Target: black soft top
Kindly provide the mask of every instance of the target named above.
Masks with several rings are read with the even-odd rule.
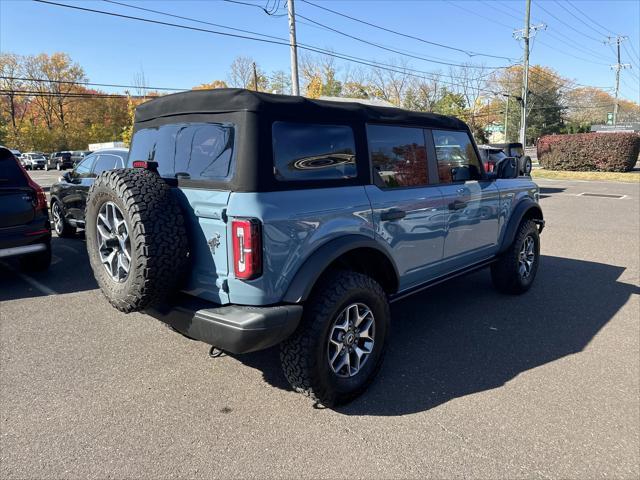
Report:
[[[238,112],[248,112],[263,113],[271,117],[277,117],[285,112],[288,118],[299,116],[301,121],[321,121],[325,122],[351,120],[418,125],[428,128],[459,129],[467,129],[466,124],[457,118],[429,113],[418,112],[395,108],[370,105],[354,102],[316,100],[297,96],[281,95],[257,92],[245,89],[223,88],[224,89],[196,90],[163,96],[144,103],[136,108],[135,122],[146,122],[164,117],[179,115],[214,114]]]

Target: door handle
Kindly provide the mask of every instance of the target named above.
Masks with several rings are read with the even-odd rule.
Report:
[[[455,201],[449,204],[449,209],[452,210],[458,210],[466,208],[468,206],[466,202],[463,202],[459,200],[455,200]]]
[[[380,219],[383,221],[387,221],[398,220],[404,218],[406,215],[406,211],[397,209],[392,209],[390,210],[382,211],[380,215]]]

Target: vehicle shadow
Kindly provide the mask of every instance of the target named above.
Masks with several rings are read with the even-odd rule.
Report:
[[[56,294],[62,294],[90,290],[97,288],[97,284],[90,266],[87,254],[83,232],[79,232],[74,238],[60,238],[54,235],[52,239],[52,264],[46,271],[38,272],[26,272],[21,270],[19,263],[16,259],[5,259],[0,262],[0,301],[34,297]]]
[[[459,397],[500,387],[521,373],[581,351],[628,300],[632,294],[640,294],[640,287],[617,281],[626,268],[592,262],[543,255],[535,285],[524,296],[505,296],[494,291],[487,270],[440,285],[394,305],[392,309],[392,331],[384,364],[377,379],[365,394],[348,405],[337,409],[341,414],[387,416],[409,414],[427,410]],[[263,371],[265,380],[276,387],[290,389],[280,370],[276,350],[271,350],[237,357],[243,363]]]
[[[560,193],[567,189],[566,188],[558,187],[540,187],[540,198],[546,198],[550,196],[555,193]]]

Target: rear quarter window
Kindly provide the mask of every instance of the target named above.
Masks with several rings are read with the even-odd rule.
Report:
[[[280,181],[303,181],[348,179],[357,177],[356,152],[354,134],[351,127],[343,125],[329,125],[286,122],[273,122],[272,130],[274,173],[275,178]]]
[[[165,177],[174,178],[179,174],[183,177],[196,180],[228,180],[232,174],[235,133],[235,127],[231,124],[209,123],[181,123],[166,125],[156,128],[139,129],[134,135],[128,158],[130,166],[134,160],[153,161],[158,163],[158,170],[161,176]]]
[[[22,170],[12,155],[2,152],[0,155],[0,189],[4,187],[24,187],[28,185],[28,183]]]

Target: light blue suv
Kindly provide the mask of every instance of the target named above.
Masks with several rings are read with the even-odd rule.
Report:
[[[485,173],[468,126],[456,118],[360,104],[323,101],[229,89],[175,93],[138,106],[128,168],[103,172],[92,185],[86,209],[86,239],[91,264],[100,287],[113,306],[124,312],[143,310],[187,336],[233,353],[246,353],[280,344],[283,369],[293,388],[330,407],[350,401],[367,388],[381,365],[390,326],[389,303],[455,276],[490,266],[495,287],[507,293],[524,293],[531,285],[537,272],[543,216],[538,201],[539,188],[527,177],[519,177],[516,159],[506,158],[493,173]]]

